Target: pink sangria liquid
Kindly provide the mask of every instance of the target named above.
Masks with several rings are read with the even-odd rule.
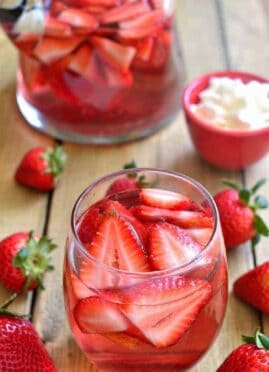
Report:
[[[177,54],[173,25],[173,0],[58,0],[44,1],[34,0],[31,8],[27,1],[18,8],[5,10],[7,16],[3,18],[0,5],[0,18],[6,31],[20,51],[20,69],[18,75],[18,101],[21,112],[33,126],[64,139],[82,142],[102,143],[119,142],[147,135],[168,122],[178,112],[182,82],[180,67],[180,58]]]
[[[64,276],[65,299],[69,322],[75,339],[90,361],[96,364],[100,371],[180,371],[191,367],[209,348],[216,336],[223,320],[227,299],[227,276],[225,252],[222,236],[216,212],[204,200],[201,205],[178,192],[152,188],[136,189],[110,195],[113,186],[107,193],[106,197],[85,210],[88,200],[83,207],[84,212],[79,215],[74,211],[74,228],[78,241],[71,236],[68,240]]]

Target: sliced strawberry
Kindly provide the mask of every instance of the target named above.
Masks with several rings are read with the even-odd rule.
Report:
[[[66,39],[56,39],[48,37],[44,37],[38,44],[33,51],[33,55],[41,61],[46,64],[50,64],[55,62],[68,55],[82,42],[82,38],[78,37],[74,37]]]
[[[113,301],[121,303],[120,308],[125,315],[141,332],[152,344],[159,348],[163,348],[177,343],[187,330],[189,329],[201,310],[209,300],[211,293],[211,286],[207,281],[200,279],[193,279],[181,276],[174,276],[154,280],[150,280],[124,289],[108,290],[103,292],[105,296]]]
[[[69,69],[73,71],[82,76],[86,75],[87,67],[88,67],[92,52],[92,48],[87,44],[83,44],[72,56],[72,58],[68,66]]]
[[[194,239],[203,247],[205,247],[208,243],[213,233],[213,229],[211,228],[191,228],[185,230],[186,234],[188,234]]]
[[[100,23],[103,24],[114,23],[136,17],[139,15],[149,12],[150,8],[147,3],[138,2],[140,3],[136,3],[124,4],[121,6],[116,7],[110,10],[109,10],[103,14],[99,18]]]
[[[143,40],[139,40],[137,43],[137,50],[136,59],[143,61],[148,61],[150,58],[152,51],[154,43],[153,39],[152,37],[148,37]]]
[[[54,18],[50,16],[49,15],[46,19],[45,24],[45,35],[48,36],[59,38],[64,38],[69,37],[72,35],[72,31],[70,26],[64,23],[58,21]]]
[[[173,223],[180,226],[184,228],[201,227],[208,227],[212,228],[214,224],[213,218],[206,216],[203,212],[195,211],[191,211],[179,210],[181,211],[150,207],[145,205],[139,205],[141,206],[132,207],[130,210],[136,217],[142,221],[149,222],[163,222],[165,221]]]
[[[159,223],[152,226],[149,233],[149,256],[152,267],[157,270],[163,270],[180,266],[190,261],[201,252],[202,248],[199,244],[181,229],[177,226],[166,223]]]
[[[137,233],[130,223],[120,216],[115,216],[111,215],[104,218],[91,244],[88,248],[89,253],[106,264],[125,270],[133,272],[138,272],[149,271],[149,265],[146,257],[143,251],[143,248],[139,240]]]
[[[101,209],[96,206],[92,206],[81,216],[77,225],[77,232],[80,239],[84,244],[88,243],[89,244],[92,240],[102,220],[102,216],[100,210]]]
[[[123,206],[120,202],[112,200],[108,200],[103,210],[105,214],[119,215],[123,217],[133,226],[137,233],[142,243],[146,244],[147,240],[147,231],[142,223],[137,219],[135,217],[128,209]]]
[[[106,64],[107,65],[103,65],[104,74],[108,85],[110,87],[120,88],[124,88],[132,86],[133,81],[133,77],[130,71],[123,72],[117,69]]]
[[[83,7],[86,6],[97,6],[108,7],[113,7],[118,6],[119,2],[119,0],[76,0],[76,5],[79,6]],[[74,0],[65,0],[66,3],[71,5],[74,4]]]
[[[91,289],[86,286],[93,287],[94,284],[88,276],[89,271],[87,269],[86,264],[82,263],[80,270],[80,274],[81,280],[76,274],[72,273],[71,274],[71,281],[74,294],[75,295],[77,299],[81,299],[89,297],[93,295],[94,295],[94,293]]]
[[[103,6],[93,5],[89,5],[85,7],[84,6],[83,10],[95,16],[99,16],[108,10],[107,9],[107,8]]]
[[[95,17],[83,11],[76,8],[68,8],[64,10],[58,15],[58,20],[62,22],[64,22],[75,28],[83,29],[90,33],[92,31],[98,28],[98,22]]]
[[[114,67],[119,69],[124,72],[128,71],[128,69],[134,57],[136,52],[135,48],[131,47],[125,47],[111,40],[99,37],[92,37],[91,40],[92,43],[95,47],[97,51],[107,63]]]
[[[121,332],[127,330],[128,326],[128,322],[124,316],[119,310],[117,305],[102,299],[99,297],[94,296],[80,300],[74,309],[74,316],[81,331],[85,333],[98,333]]]
[[[163,22],[165,18],[165,15],[162,10],[155,10],[157,11],[152,11],[148,13],[142,15],[130,20],[126,21],[120,23],[120,28],[125,29],[132,29],[143,28],[145,29],[152,26],[156,24],[159,24]]]
[[[140,28],[141,27],[126,29],[120,29],[118,32],[119,36],[126,39],[130,39],[134,40],[143,39],[151,36],[158,33],[158,32],[162,27],[162,25],[154,25],[154,24],[146,27]]]
[[[141,190],[140,197],[142,203],[149,206],[160,208],[180,210],[183,209],[188,210],[192,205],[192,201],[187,197],[179,193],[174,192],[166,190],[156,189],[152,189],[145,188]]]

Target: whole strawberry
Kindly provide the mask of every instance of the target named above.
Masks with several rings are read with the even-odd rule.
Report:
[[[18,293],[28,289],[33,289],[37,287],[43,288],[42,279],[44,272],[53,268],[50,262],[49,253],[57,246],[50,241],[45,235],[39,239],[33,232],[28,233],[24,232],[19,232],[5,238],[4,240],[0,241],[0,282],[8,289]]]
[[[234,292],[239,298],[255,307],[265,313],[269,314],[269,261],[246,273],[236,280],[234,284]]]
[[[258,331],[254,337],[243,337],[244,341],[248,343],[242,345],[233,351],[226,359],[223,363],[217,370],[217,372],[269,372],[269,338]]]
[[[56,369],[47,351],[41,341],[35,329],[30,321],[21,316],[13,314],[7,310],[7,307],[12,300],[6,303],[0,310],[0,372],[56,372]]]
[[[144,180],[144,176],[140,176],[138,179],[136,173],[130,173],[128,176],[122,177],[118,179],[112,183],[107,191],[106,195],[111,195],[120,193],[125,191],[134,190],[144,186],[145,184]],[[125,165],[123,169],[132,169],[137,168],[137,164],[133,161]]]
[[[265,183],[265,179],[258,182],[249,190],[245,188],[242,188],[234,182],[228,180],[223,182],[230,187],[218,193],[214,196],[219,212],[226,248],[232,248],[253,238],[253,243],[257,243],[260,235],[269,236],[269,230],[265,223],[257,213],[257,209],[263,209],[268,207],[268,202],[263,196],[259,195],[255,196],[257,190]]]
[[[19,183],[32,188],[43,191],[48,191],[54,189],[57,181],[59,177],[63,171],[66,159],[66,155],[62,150],[61,146],[56,146],[55,149],[42,147],[37,147],[32,149],[25,154],[18,167],[15,174],[15,180]]]

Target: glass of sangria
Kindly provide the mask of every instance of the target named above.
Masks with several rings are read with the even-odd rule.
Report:
[[[209,348],[218,333],[224,317],[227,300],[227,269],[225,251],[218,213],[213,200],[205,188],[192,179],[176,173],[153,169],[134,169],[111,174],[97,181],[87,188],[78,199],[73,209],[70,233],[67,240],[64,276],[65,305],[70,326],[77,343],[90,360],[102,371],[177,371],[184,370],[194,365]]]
[[[182,63],[179,53],[174,24],[174,0],[12,0],[0,2],[0,21],[5,31],[19,50],[19,62],[17,93],[17,100],[20,111],[28,123],[37,129],[62,139],[83,143],[118,143],[146,136],[169,123],[179,110],[183,82]]]

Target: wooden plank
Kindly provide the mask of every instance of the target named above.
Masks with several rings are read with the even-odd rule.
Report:
[[[223,7],[226,17],[226,24],[228,32],[229,48],[230,55],[233,68],[252,72],[268,78],[269,68],[269,52],[267,47],[268,41],[268,28],[269,6],[268,1],[264,0],[239,0],[235,2],[232,0],[224,0]],[[246,183],[249,187],[256,181],[262,177],[268,177],[269,161],[269,155],[265,158],[248,168],[245,173],[246,179]],[[256,249],[257,265],[269,260],[268,245],[268,238],[263,240]],[[265,331],[269,334],[269,317],[264,315],[263,318],[263,326]],[[268,210],[261,214],[269,224],[269,213]],[[267,184],[262,190],[269,199],[269,187]]]
[[[18,112],[15,101],[15,74],[17,63],[17,56],[16,51],[1,30],[0,35],[0,113],[0,172],[1,176],[0,183],[0,193],[1,197],[0,208],[0,239],[19,231],[28,231],[33,229],[39,233],[42,232],[44,223],[47,198],[46,194],[35,192],[18,185],[14,182],[13,177],[15,169],[24,153],[30,148],[40,144],[46,145],[52,142],[30,129],[24,122]],[[14,310],[21,311],[25,313],[29,310],[30,300],[30,296],[28,296],[28,300],[22,295],[13,306]],[[1,287],[0,290],[0,303],[7,299],[10,293]]]

